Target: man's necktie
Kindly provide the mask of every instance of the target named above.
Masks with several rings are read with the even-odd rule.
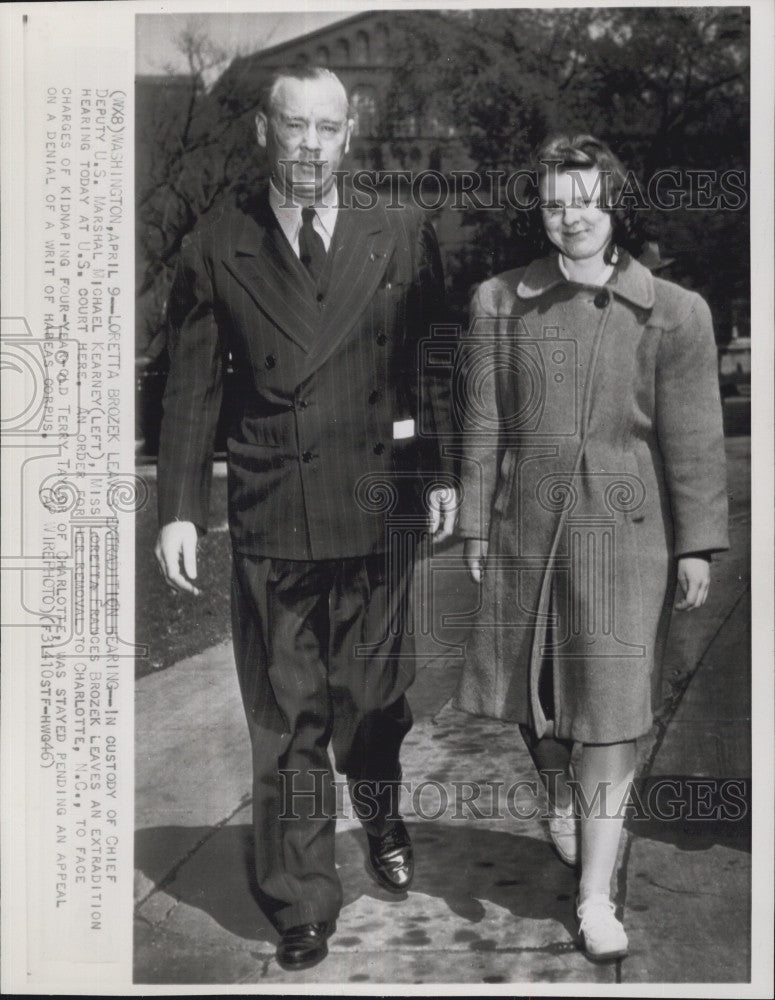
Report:
[[[326,251],[324,242],[320,234],[314,229],[313,222],[316,210],[312,207],[303,207],[302,212],[302,224],[299,234],[299,241],[300,259],[308,270],[313,280],[317,283],[323,271],[326,259]]]

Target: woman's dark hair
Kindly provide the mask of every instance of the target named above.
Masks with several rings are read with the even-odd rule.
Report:
[[[549,138],[536,151],[524,190],[520,196],[520,203],[527,207],[518,209],[514,227],[519,246],[520,255],[530,259],[545,255],[555,249],[545,232],[542,218],[538,184],[550,171],[565,172],[576,170],[597,169],[601,175],[600,206],[612,216],[612,241],[606,252],[606,260],[610,262],[615,247],[627,251],[635,257],[639,256],[649,236],[643,210],[620,204],[620,195],[627,180],[627,170],[606,143],[589,134],[562,133]]]

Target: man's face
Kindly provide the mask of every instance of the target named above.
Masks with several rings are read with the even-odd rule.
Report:
[[[329,190],[334,182],[333,172],[338,169],[349,146],[351,124],[347,116],[347,101],[342,85],[336,79],[302,80],[282,77],[276,87],[269,116],[259,111],[256,120],[258,144],[266,149],[275,183],[282,192],[304,202],[313,202]]]
[[[543,224],[548,238],[568,258],[574,260],[588,259],[597,256],[601,258],[612,236],[611,216],[600,206],[603,178],[600,171],[594,168],[549,172],[542,177],[539,184],[539,194],[541,199]]]

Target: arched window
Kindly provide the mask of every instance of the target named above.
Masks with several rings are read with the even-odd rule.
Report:
[[[355,44],[354,48],[355,58],[355,62],[359,64],[368,64],[370,53],[369,37],[367,33],[363,31],[359,31],[355,37]]]
[[[335,57],[335,62],[338,64],[349,64],[350,54],[349,42],[343,38],[339,38],[336,42],[334,51]]]
[[[369,86],[356,86],[353,91],[351,97],[351,104],[353,112],[354,124],[353,135],[358,136],[375,136],[378,132],[378,110],[376,92],[374,88]]]
[[[372,62],[383,63],[387,57],[389,37],[387,26],[384,23],[380,22],[374,26],[372,33]]]
[[[315,60],[318,65],[326,66],[328,65],[330,56],[328,46],[322,45],[317,48],[315,55]]]

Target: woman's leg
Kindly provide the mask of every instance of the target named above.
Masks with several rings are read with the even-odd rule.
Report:
[[[584,795],[581,804],[581,874],[579,896],[581,903],[591,895],[602,893],[609,897],[611,879],[616,861],[623,824],[623,808],[634,774],[637,744],[633,741],[619,743],[602,745],[585,744],[582,751],[580,772],[578,776],[580,792]],[[604,794],[604,798],[596,798],[599,789]]]

